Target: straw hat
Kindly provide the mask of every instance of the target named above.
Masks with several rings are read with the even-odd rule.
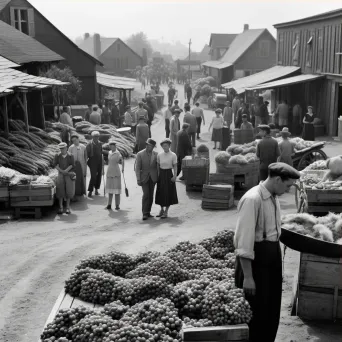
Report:
[[[96,136],[100,136],[100,133],[98,131],[93,131],[91,134],[91,136],[94,136],[92,137]]]
[[[286,135],[286,136],[290,136],[292,134],[288,131],[290,130],[286,127],[283,127],[282,131],[279,133],[281,136]]]

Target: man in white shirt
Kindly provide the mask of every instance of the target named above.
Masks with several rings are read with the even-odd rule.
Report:
[[[205,121],[203,109],[201,108],[199,102],[196,102],[195,106],[196,107],[192,109],[192,114],[195,115],[197,122],[197,139],[201,138],[199,137],[202,121],[204,126],[205,125]]]
[[[183,120],[183,124],[184,123],[190,124],[189,125],[188,131],[187,131],[191,141],[192,146],[195,147],[196,145],[196,137],[197,125],[197,121],[195,115],[191,114],[190,110],[190,106],[191,105],[187,104],[184,106],[185,112]]]
[[[238,205],[238,219],[234,239],[237,258],[235,277],[236,286],[244,289],[246,297],[251,306],[253,317],[249,325],[250,331],[249,342],[274,342],[276,337],[280,318],[282,287],[282,271],[281,252],[279,240],[281,232],[281,213],[278,197],[286,192],[300,176],[299,172],[292,167],[284,163],[273,163],[268,167],[269,177],[263,182],[249,190],[242,198]]]
[[[65,106],[64,105],[62,114],[60,116],[60,120],[59,118],[60,123],[67,125],[71,127],[73,127],[73,122],[69,114],[69,108]]]
[[[170,134],[170,121],[172,117],[171,107],[170,103],[164,113],[165,124],[166,138],[169,138]]]

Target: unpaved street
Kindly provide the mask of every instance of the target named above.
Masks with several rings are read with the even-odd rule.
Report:
[[[36,342],[54,303],[63,286],[64,282],[80,259],[95,254],[107,252],[114,249],[128,253],[135,253],[147,250],[163,251],[181,240],[190,240],[195,242],[226,228],[233,228],[236,220],[236,208],[229,211],[203,211],[200,207],[202,196],[198,193],[185,193],[185,185],[181,182],[176,182],[180,204],[170,208],[170,218],[163,221],[152,219],[142,222],[141,217],[141,190],[136,184],[134,172],[134,158],[127,161],[125,174],[130,194],[129,198],[122,197],[121,211],[104,211],[106,200],[103,196],[86,199],[72,205],[72,214],[59,216],[51,212],[38,221],[27,219],[0,224],[0,258],[1,262],[0,275],[0,342]],[[338,341],[342,335],[342,328],[335,326],[319,326],[310,324],[289,316],[292,281],[299,253],[287,251],[285,262],[285,276],[282,318],[277,341],[314,341],[327,342]],[[164,135],[164,122],[159,114],[153,127],[153,137],[159,142]],[[293,194],[285,194],[281,201],[284,212],[295,212],[295,207]],[[336,144],[329,146],[329,152],[337,154],[340,147]],[[209,133],[202,134],[203,143],[209,140]],[[213,116],[212,112],[206,111],[207,122]],[[153,214],[157,213],[158,208],[154,207]],[[211,149],[212,160],[215,153]],[[182,90],[179,97],[183,97]]]

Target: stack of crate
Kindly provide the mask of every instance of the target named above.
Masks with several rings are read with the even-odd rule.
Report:
[[[182,161],[182,169],[186,184],[186,191],[193,190],[202,190],[203,184],[208,184],[209,174],[209,170],[210,164],[209,159],[205,158],[194,158],[191,156],[186,156]]]
[[[232,185],[222,184],[212,185],[208,185],[204,184],[202,192],[202,209],[210,209],[223,210],[227,210],[233,207],[234,203],[234,188]]]

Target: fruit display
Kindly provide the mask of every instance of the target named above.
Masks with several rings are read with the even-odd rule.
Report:
[[[342,179],[340,180],[332,181],[326,180],[324,181],[320,179],[318,182],[313,184],[313,181],[311,181],[311,184],[307,184],[307,187],[312,189],[315,190],[342,190]]]
[[[327,165],[326,160],[318,160],[309,165],[305,168],[305,172],[307,170],[327,170]]]
[[[342,245],[342,214],[338,214],[330,213],[328,215],[321,217],[316,217],[312,215],[305,213],[301,213],[297,214],[289,214],[282,217],[282,228],[307,236],[323,240],[329,242],[334,242]]]
[[[88,309],[72,309],[60,311],[52,323],[47,326],[42,335],[42,341],[54,342],[59,338],[64,338],[73,342],[78,341],[90,342],[97,341],[105,342],[130,341],[172,342],[181,341],[181,329],[185,327],[205,327],[230,324],[248,323],[251,318],[250,306],[244,297],[243,290],[235,288],[233,266],[235,261],[233,241],[234,231],[225,230],[196,244],[188,241],[180,242],[162,254],[157,252],[144,252],[135,256],[117,252],[112,252],[82,260],[65,284],[65,291],[71,295],[95,304],[104,304],[104,308]]]

